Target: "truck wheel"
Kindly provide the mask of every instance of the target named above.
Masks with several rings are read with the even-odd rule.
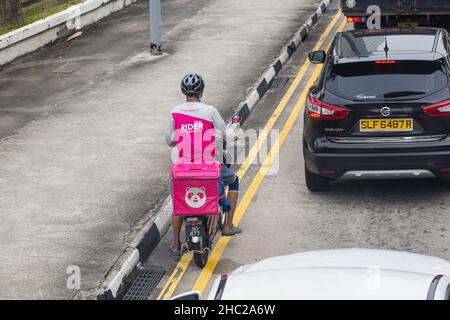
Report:
[[[315,192],[327,190],[332,179],[315,174],[311,172],[307,169],[305,164],[305,180],[307,188],[311,191]]]

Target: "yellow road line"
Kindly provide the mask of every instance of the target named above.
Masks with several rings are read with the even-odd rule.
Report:
[[[168,281],[158,297],[157,300],[168,300],[173,294],[177,286],[185,272],[191,261],[193,256],[191,252],[190,252],[183,255],[177,265]]]
[[[307,58],[305,62],[301,67],[294,80],[262,130],[259,135],[255,144],[238,170],[237,174],[241,180],[249,169],[250,165],[254,162],[264,143],[268,135],[281,114],[297,89],[306,74],[307,71],[311,64]],[[334,17],[314,47],[313,51],[320,49],[337,22],[342,15],[340,10]]]
[[[305,76],[307,71],[311,64],[308,59],[307,59],[300,69],[296,77],[260,133],[255,144],[238,170],[237,174],[242,181],[250,166],[255,160],[272,128],[282,113],[298,87]],[[180,282],[192,259],[192,254],[188,255],[186,254],[179,261],[172,274],[166,283],[157,299],[158,300],[166,300],[170,299],[178,284]],[[334,17],[316,44],[313,50],[319,50],[327,38],[342,15],[340,10]],[[216,246],[219,245],[220,239]]]
[[[234,224],[238,225],[244,215],[254,196],[261,185],[264,178],[267,172],[271,167],[273,161],[278,154],[287,137],[292,129],[304,104],[308,91],[320,74],[322,67],[318,65],[314,70],[310,78],[292,111],[277,140],[265,159],[258,172],[252,181],[244,196],[240,202],[235,214]],[[203,292],[205,289],[226,247],[231,239],[231,237],[221,237],[212,252],[207,264],[201,272],[192,290]],[[342,31],[347,23],[344,19],[338,29],[338,31]]]

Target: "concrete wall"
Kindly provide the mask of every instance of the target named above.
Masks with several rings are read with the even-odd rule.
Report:
[[[61,12],[38,21],[11,32],[0,37],[0,65],[3,65],[21,56],[34,51],[39,48],[58,40],[66,37],[80,29],[86,26],[96,22],[114,12],[121,9],[139,0],[86,0],[85,2],[71,7]]]

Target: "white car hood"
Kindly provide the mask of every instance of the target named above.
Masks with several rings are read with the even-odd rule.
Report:
[[[270,258],[261,261],[254,264],[241,267],[232,273],[233,274],[265,271],[313,267],[379,268],[434,275],[440,274],[450,276],[450,263],[443,259],[435,257],[412,253],[397,251],[370,249],[355,249],[338,249],[315,251],[301,253]]]
[[[301,253],[267,259],[254,264],[241,267],[229,275],[222,298],[223,300],[232,299],[254,300],[253,299],[393,299],[426,299],[429,288],[434,277],[440,274],[450,276],[450,263],[444,259],[417,254],[395,251],[364,249],[336,249]],[[213,299],[218,286],[218,280],[213,285],[209,299]]]

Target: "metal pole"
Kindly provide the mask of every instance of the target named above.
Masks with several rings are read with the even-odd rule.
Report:
[[[150,24],[149,22],[150,28],[150,49],[152,55],[161,55],[161,0],[149,0],[149,10]]]

